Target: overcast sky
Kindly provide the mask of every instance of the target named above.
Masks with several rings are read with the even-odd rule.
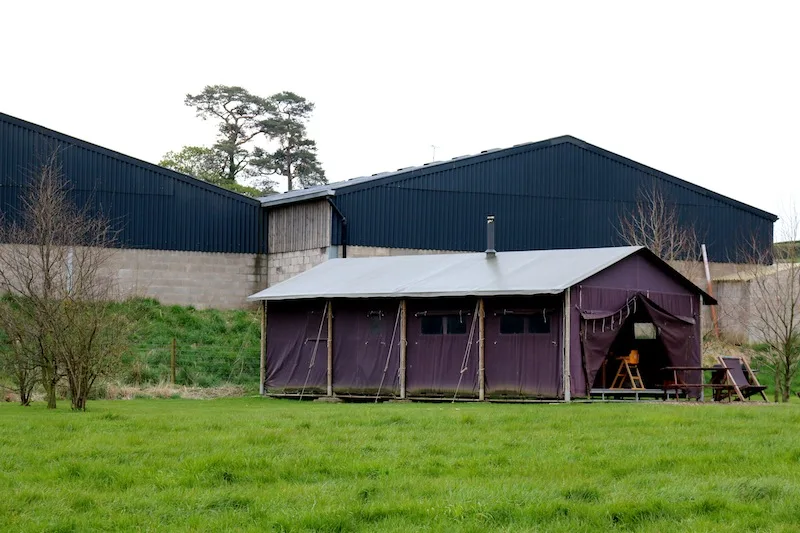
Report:
[[[0,111],[148,161],[157,162],[164,152],[190,144],[212,144],[215,130],[182,104],[186,92],[197,93],[207,84],[240,85],[263,97],[284,89],[296,92],[317,103],[309,134],[318,142],[320,158],[331,182],[431,161],[434,144],[437,160],[567,134],[779,215],[800,198],[800,173],[797,162],[800,141],[799,2],[756,2],[642,2],[502,2],[346,2],[177,2],[162,0],[158,2],[11,2],[2,4]]]

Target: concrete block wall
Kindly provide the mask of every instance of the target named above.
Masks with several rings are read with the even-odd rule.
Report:
[[[132,297],[150,297],[168,305],[190,305],[200,308],[244,308],[250,306],[246,300],[247,296],[262,289],[267,283],[266,255],[250,254],[215,253],[137,249],[110,249],[97,275],[111,283],[113,297],[121,299]],[[25,250],[15,251],[18,245],[0,245],[0,253],[7,254],[19,253],[24,254]]]
[[[750,301],[750,288],[747,282],[728,281],[715,283],[714,288],[716,297],[720,303],[717,314],[720,331],[728,341],[740,343],[755,342],[754,336],[750,330],[754,317],[751,316]]]
[[[329,258],[329,253],[328,247],[322,247],[305,250],[271,253],[267,255],[268,270],[267,279],[269,286],[284,281],[320,264]]]
[[[415,249],[403,248],[376,247],[362,246],[347,246],[347,257],[350,258],[384,256],[422,255],[462,253],[457,251],[447,250]],[[337,246],[337,257],[341,257],[341,246]]]
[[[120,293],[124,296],[152,297],[167,305],[190,305],[200,308],[214,308],[223,309],[248,307],[247,296],[262,289],[266,283],[266,256],[255,254],[241,254],[122,249],[114,253],[106,270],[108,274],[117,280]]]
[[[294,251],[270,253],[267,258],[268,266],[268,282],[270,286],[293,277],[320,264],[332,257],[341,257],[342,251],[341,246],[325,247]],[[380,256],[417,255],[429,254],[456,253],[451,251],[360,246],[347,246],[347,258],[356,258]]]

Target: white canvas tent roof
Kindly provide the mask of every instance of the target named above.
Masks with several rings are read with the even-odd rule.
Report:
[[[270,301],[321,298],[433,297],[556,294],[643,249],[642,247],[610,247],[606,248],[497,252],[493,258],[485,253],[469,253],[361,258],[331,259],[297,276],[277,284],[248,297],[248,301]]]

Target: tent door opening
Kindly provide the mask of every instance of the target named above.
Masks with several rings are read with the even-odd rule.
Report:
[[[662,368],[669,365],[669,359],[664,345],[660,337],[658,329],[643,310],[639,310],[618,329],[618,333],[604,359],[600,370],[596,376],[591,388],[606,389],[628,389],[641,390],[662,387]]]
[[[694,318],[679,317],[668,312],[639,292],[616,311],[593,312],[581,309],[581,354],[585,373],[587,389],[591,391],[610,390],[614,387],[618,390],[664,389],[663,368],[673,366],[698,366],[700,362],[700,349],[696,336],[696,323]],[[629,374],[622,358],[629,357],[627,367],[631,366],[632,355],[636,358],[636,378],[631,379],[633,372]],[[621,384],[614,381],[620,372],[620,364],[628,377]],[[688,379],[701,378],[694,376]]]

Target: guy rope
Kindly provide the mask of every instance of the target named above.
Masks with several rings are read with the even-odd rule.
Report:
[[[461,368],[458,382],[452,402],[456,401],[457,396],[464,374],[468,369],[470,352],[473,343],[474,333],[479,311],[480,299],[476,305],[468,339]]]
[[[396,318],[386,359],[385,365],[382,376],[380,384],[375,399],[375,403],[377,403],[379,398],[382,387],[389,367],[392,350],[394,343],[402,308],[402,301],[398,307]]]
[[[314,346],[310,360],[307,375],[304,382],[299,399],[302,400],[303,395],[305,390],[312,370],[314,366],[320,340],[321,340],[321,335],[326,318],[329,311],[328,306],[328,302],[326,302],[323,312]],[[330,336],[330,332],[328,332],[328,336]]]

